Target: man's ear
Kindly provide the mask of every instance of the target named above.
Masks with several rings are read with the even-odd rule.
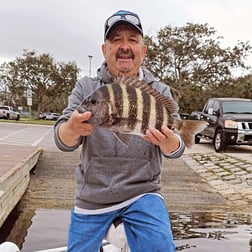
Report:
[[[147,45],[144,45],[143,48],[143,52],[142,50],[143,56],[144,58],[147,52]]]
[[[105,59],[106,51],[106,46],[104,42],[102,45],[102,49],[101,47],[102,51],[104,57]]]

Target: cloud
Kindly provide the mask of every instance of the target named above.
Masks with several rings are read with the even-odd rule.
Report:
[[[186,22],[203,23],[207,23],[216,29],[219,35],[224,37],[226,46],[231,46],[237,43],[238,40],[245,41],[250,40],[252,43],[252,34],[248,28],[252,20],[251,14],[249,13],[252,8],[252,2],[245,0],[233,1],[235,0],[189,0],[159,0],[156,4],[151,0],[140,1],[130,0],[124,1],[108,0],[104,1],[96,0],[26,0],[1,0],[0,17],[0,32],[1,36],[0,45],[0,58],[9,59],[13,60],[17,57],[22,55],[24,49],[35,50],[39,53],[48,53],[54,57],[56,61],[75,61],[82,70],[83,74],[88,75],[89,61],[88,55],[92,55],[92,76],[103,61],[101,46],[103,42],[103,26],[106,18],[119,9],[127,9],[136,12],[140,15],[143,25],[145,33],[150,34],[154,34],[166,25],[179,26],[183,26]],[[250,58],[249,64],[252,65],[252,56]]]

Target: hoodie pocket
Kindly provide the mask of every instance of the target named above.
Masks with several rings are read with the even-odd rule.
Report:
[[[146,192],[149,183],[153,184],[154,174],[157,174],[157,170],[150,166],[150,162],[147,160],[143,160],[124,158],[117,159],[105,158],[93,158],[90,162],[85,172],[84,185],[80,193],[80,198],[89,199],[89,201],[93,201],[102,203],[106,203],[119,202],[127,199],[140,193]]]

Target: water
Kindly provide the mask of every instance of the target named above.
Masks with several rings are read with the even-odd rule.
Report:
[[[185,250],[187,252],[195,251],[196,252],[211,252],[215,251],[222,252],[248,252],[252,251],[252,218],[251,214],[218,213],[188,213],[184,214],[178,213],[173,213],[170,215],[172,223],[173,230],[177,251]]]
[[[171,220],[175,243],[177,247],[177,251],[193,252],[248,252],[252,251],[252,218],[251,214],[217,213],[197,213],[170,213]],[[12,225],[9,224],[10,230],[8,235],[5,231],[6,239],[15,242],[22,250],[22,252],[33,252],[37,250],[49,249],[53,248],[66,246],[68,228],[70,217],[70,210],[66,209],[26,209],[18,212],[20,214],[14,214],[12,218]],[[3,236],[2,229],[0,229],[0,236]]]
[[[66,246],[68,232],[68,228],[70,217],[70,210],[58,210],[38,209],[32,219],[32,224],[27,231],[27,235],[26,236],[22,247],[22,251],[26,252],[30,252],[38,250],[48,249]]]

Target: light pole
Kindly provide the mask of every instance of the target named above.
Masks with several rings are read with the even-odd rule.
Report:
[[[92,57],[92,55],[88,55],[89,59],[89,77],[91,77],[91,63],[93,55]]]

